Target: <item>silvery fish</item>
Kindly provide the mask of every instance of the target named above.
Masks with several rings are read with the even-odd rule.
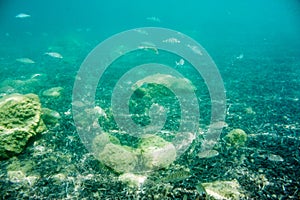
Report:
[[[150,21],[156,22],[160,23],[162,21],[157,17],[147,17],[146,19]]]
[[[15,60],[22,63],[30,64],[34,64],[35,63],[32,59],[28,58],[19,58]]]
[[[199,46],[189,45],[188,43],[187,47],[189,48],[195,53],[202,56],[203,55],[202,52],[198,47]]]
[[[199,153],[198,154],[199,158],[211,158],[219,155],[219,152],[215,150],[205,150],[207,151],[203,151]]]
[[[172,37],[173,38],[169,38],[162,41],[162,42],[167,43],[173,44],[177,43],[181,43],[179,42],[181,41],[176,38]]]
[[[30,15],[23,13],[21,13],[15,16],[17,18],[27,18],[32,17]]]
[[[56,52],[46,52],[45,55],[48,55],[55,58],[58,58],[62,59],[64,57],[62,55]]]
[[[183,66],[185,62],[184,59],[180,59],[179,61],[175,61],[176,66]]]

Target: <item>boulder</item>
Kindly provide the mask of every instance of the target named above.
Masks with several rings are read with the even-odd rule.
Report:
[[[34,94],[20,95],[22,94],[12,94],[4,97],[0,99],[0,159],[4,159],[20,153],[24,148],[31,137],[46,130],[46,126],[45,126],[41,117],[41,105],[38,96]]]
[[[121,144],[119,139],[107,133],[102,133],[94,138],[92,148],[95,156],[101,163],[110,168],[116,172],[121,174],[130,172],[141,171],[155,170],[156,169],[165,168],[175,161],[176,157],[176,151],[175,146],[171,143],[158,136],[149,134],[141,138],[138,144],[137,148],[135,148]]]
[[[110,143],[112,144],[121,145],[119,139],[112,135],[105,132],[96,136],[93,140],[92,149],[96,156],[103,151],[106,145]]]
[[[158,136],[149,134],[150,135],[145,135],[140,141],[138,148],[141,152],[141,155],[145,169],[156,169],[165,168],[175,161],[176,157],[176,151],[175,146],[171,143]]]
[[[120,173],[130,172],[134,171],[134,170],[138,163],[138,157],[134,150],[129,147],[120,145],[118,145],[111,143],[107,143],[109,144],[106,144],[103,150],[96,157],[103,163],[107,166],[115,171],[115,172]]]

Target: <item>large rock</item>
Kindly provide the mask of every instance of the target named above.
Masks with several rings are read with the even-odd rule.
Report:
[[[114,170],[115,172],[120,173],[133,172],[138,162],[138,158],[137,154],[133,148],[123,145],[122,146],[119,140],[119,139],[107,133],[103,133],[99,135],[98,135],[94,138],[92,148],[95,156],[101,163]]]
[[[143,171],[154,170],[167,167],[176,160],[176,150],[173,144],[164,140],[164,139],[158,136],[149,134],[141,138],[137,148],[130,147],[125,145],[122,145],[119,140],[115,137],[107,133],[102,133],[94,138],[92,147],[95,157],[103,164],[109,167],[118,173],[138,172]]]
[[[141,140],[137,148],[141,150],[141,154],[144,166],[147,169],[156,169],[165,168],[175,161],[176,157],[176,151],[175,146],[171,143],[158,136],[148,134],[150,135],[145,135]]]
[[[96,156],[103,151],[106,145],[110,143],[112,144],[121,145],[119,139],[110,134],[104,132],[96,136],[93,141],[93,145],[92,147],[93,151]]]
[[[26,145],[30,138],[38,133],[42,132],[46,130],[46,128],[41,118],[41,105],[38,96],[34,94],[20,95],[22,94],[11,94],[0,99],[0,159],[10,158],[13,155],[20,153]]]
[[[119,173],[130,172],[134,171],[134,170],[138,163],[138,157],[137,155],[132,148],[126,146],[118,145],[111,143],[107,143],[109,144],[106,144],[103,150],[98,155],[98,159],[107,166],[111,168],[116,172]]]

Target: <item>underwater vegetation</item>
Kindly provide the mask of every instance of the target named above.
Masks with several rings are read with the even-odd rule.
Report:
[[[234,129],[230,131],[224,138],[224,139],[230,147],[231,146],[235,147],[237,148],[245,145],[245,144],[247,140],[247,135],[244,130],[240,129]]]
[[[106,128],[104,132],[93,139],[94,155],[88,152],[76,132],[72,119],[72,112],[70,108],[70,98],[71,88],[63,85],[57,86],[56,81],[49,85],[42,86],[45,79],[52,80],[44,75],[30,75],[34,81],[15,82],[11,80],[1,82],[2,89],[8,82],[12,90],[1,98],[1,130],[17,127],[24,127],[30,131],[20,134],[16,140],[9,139],[9,145],[3,143],[7,139],[1,139],[2,144],[1,179],[1,196],[5,198],[15,197],[22,198],[33,197],[37,199],[47,196],[54,198],[82,198],[86,197],[114,199],[115,196],[134,199],[138,198],[151,199],[198,199],[208,198],[215,199],[243,199],[260,197],[274,199],[288,195],[295,198],[298,194],[297,185],[299,158],[297,151],[299,144],[298,125],[292,116],[288,114],[294,112],[293,108],[285,110],[290,120],[262,124],[258,117],[263,115],[267,118],[274,120],[282,114],[275,111],[275,107],[280,104],[282,100],[272,99],[273,104],[264,104],[257,100],[249,101],[248,96],[240,96],[240,90],[230,90],[229,97],[239,98],[239,100],[229,100],[226,122],[216,126],[224,126],[220,142],[210,151],[201,151],[201,145],[205,131],[205,124],[200,128],[197,137],[189,149],[178,158],[170,142],[177,130],[180,118],[180,114],[177,100],[169,90],[155,84],[150,84],[139,87],[133,95],[129,103],[133,121],[147,126],[149,118],[147,111],[154,102],[169,108],[166,119],[171,119],[163,130],[142,139],[137,139],[131,136],[127,136],[117,129],[108,104],[103,100],[92,110],[84,111],[97,116],[101,125]],[[267,107],[264,109],[274,109],[272,115],[262,113],[263,109],[255,109],[258,105]],[[229,79],[226,83],[228,89],[237,86]],[[57,79],[66,81],[66,75],[57,75]],[[26,95],[28,90],[35,91],[39,96],[32,94]],[[111,91],[105,91],[99,95],[105,97]],[[297,100],[287,99],[292,104],[298,104]],[[64,74],[67,69],[62,65],[61,73]],[[81,102],[72,102],[78,106],[83,106]],[[265,95],[266,101],[271,102],[270,97]],[[14,90],[24,94],[14,94]],[[206,101],[204,95],[201,102]]]
[[[271,3],[236,1],[237,7],[229,2],[206,7],[202,2],[185,3],[166,1],[160,3],[153,1],[140,1],[133,5],[126,1],[115,3],[107,8],[101,2],[101,10],[93,10],[93,4],[82,3],[76,10],[76,0],[72,5],[53,0],[34,3],[21,2],[30,6],[36,5],[35,9],[22,10],[19,6],[12,11],[2,12],[4,17],[10,15],[6,23],[3,17],[0,35],[0,199],[155,199],[159,200],[244,199],[300,199],[300,148],[300,49],[298,29],[291,26],[298,18],[285,24],[284,20],[299,16],[297,4],[288,4],[289,10],[279,6],[287,3],[280,0]],[[150,42],[141,43],[136,50],[120,57],[105,71],[96,88],[95,105],[90,105],[85,95],[78,101],[72,101],[74,81],[80,79],[77,74],[84,59],[105,38],[125,30],[141,26],[155,26],[172,28],[188,35],[204,46],[217,65],[226,90],[226,118],[211,124],[212,104],[221,102],[212,102],[206,83],[187,59],[158,48]],[[112,93],[117,82],[129,69],[145,63],[161,63],[181,73],[184,78],[176,78],[157,73],[132,83],[132,94],[127,104],[130,119],[142,130],[143,138],[128,133],[118,126],[112,107]],[[181,142],[174,141],[183,119],[188,124],[191,119],[189,113],[182,113],[180,100],[170,88],[176,88],[184,96],[190,92],[196,93],[200,117],[196,132],[184,132],[183,138],[191,138],[192,142],[184,152],[178,152]],[[85,137],[78,134],[78,125],[74,120],[74,107],[82,108],[78,115],[87,133],[99,125],[101,130]],[[213,148],[202,148],[211,141],[206,140],[209,127],[223,131]],[[155,115],[164,116],[166,121],[159,130],[151,124]],[[166,37],[163,44],[180,45],[178,38]],[[115,53],[120,54],[126,50],[126,45],[115,46]],[[160,10],[157,4],[164,4],[166,9]],[[199,55],[204,52],[190,46]],[[88,79],[93,78],[93,73],[89,73]],[[89,11],[83,11],[88,6]],[[88,121],[94,117],[94,122]]]

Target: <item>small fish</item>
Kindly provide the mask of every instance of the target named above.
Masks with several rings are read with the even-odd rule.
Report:
[[[187,47],[189,48],[195,53],[201,56],[203,55],[202,51],[196,46],[188,44]]]
[[[172,37],[173,38],[169,38],[162,41],[162,42],[167,43],[173,44],[180,43],[180,42],[181,41],[176,38]]]
[[[156,45],[149,42],[142,42],[144,43],[140,43],[142,44],[137,47],[140,49],[142,49],[148,51],[148,50],[152,51],[156,54],[159,54],[158,49],[154,46]]]
[[[267,153],[269,154],[259,154],[258,157],[269,160],[270,161],[279,162],[283,162],[284,160],[281,156],[273,154]]]
[[[182,181],[188,179],[191,175],[191,173],[190,172],[186,170],[181,170],[183,171],[177,171],[173,173],[170,174],[162,179],[163,182],[177,182]]]
[[[158,22],[159,23],[162,21],[157,17],[147,17],[146,19],[149,21]]]
[[[47,52],[44,54],[55,58],[63,59],[62,58],[64,57],[62,55],[56,52]]]
[[[41,76],[41,74],[33,74],[30,79],[33,79]]]
[[[28,58],[19,58],[15,60],[22,63],[30,64],[34,64],[35,63],[32,59]]]
[[[199,153],[198,152],[198,157],[201,158],[211,158],[219,155],[219,152],[215,150],[205,150],[207,151],[203,151]]]
[[[178,66],[183,66],[185,63],[184,59],[180,59],[179,61],[175,61],[177,67]]]
[[[71,115],[71,109],[68,109],[65,113],[64,111],[64,115],[69,116],[67,115]]]
[[[15,16],[17,18],[27,18],[32,17],[30,15],[23,13],[21,13]]]

